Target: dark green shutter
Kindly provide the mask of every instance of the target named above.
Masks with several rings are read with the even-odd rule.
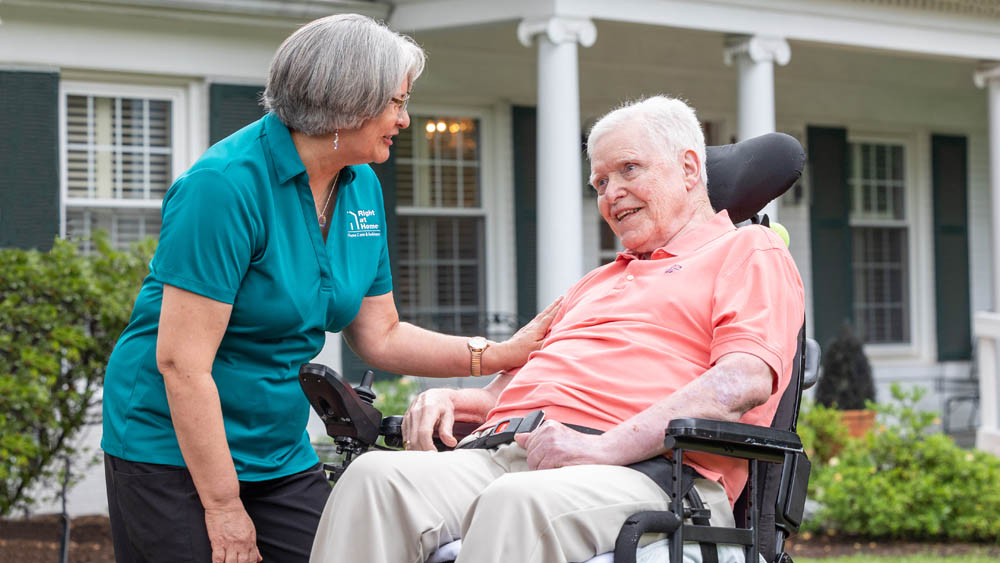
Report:
[[[260,101],[260,96],[264,89],[264,86],[255,86],[220,84],[211,84],[209,93],[210,101],[210,144],[213,144],[261,117],[264,111]]]
[[[382,187],[385,209],[389,252],[392,275],[395,280],[398,276],[398,227],[396,211],[396,179],[395,150],[390,152],[389,159],[384,163],[371,165],[377,176]],[[359,382],[365,370],[369,368],[354,352],[347,343],[346,339],[342,337],[342,351],[341,355],[344,374],[351,382]],[[376,369],[376,380],[380,380],[398,377],[398,375]]]
[[[835,337],[843,321],[853,321],[852,237],[848,218],[850,201],[847,183],[847,150],[846,129],[840,128],[808,127],[807,135],[809,176],[811,185],[810,219],[812,266],[812,295],[815,339],[824,345]]]
[[[60,220],[59,195],[60,191],[59,132],[59,73],[0,71],[0,135],[0,247],[36,248],[42,250],[49,250],[59,233]]]
[[[936,319],[938,361],[967,360],[971,358],[971,341],[969,254],[968,250],[967,143],[965,136],[932,135],[933,195]]]
[[[536,108],[515,106],[512,110],[512,126],[514,173],[517,276],[517,310],[519,318],[518,327],[533,318],[538,311],[537,302],[537,246],[536,149]]]

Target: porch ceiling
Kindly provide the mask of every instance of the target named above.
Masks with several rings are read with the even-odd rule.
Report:
[[[728,33],[772,35],[790,39],[893,51],[976,59],[995,59],[1000,51],[1000,18],[993,4],[974,0],[889,1],[884,0],[659,0],[517,0],[391,0],[394,5],[389,20],[392,27],[408,32],[557,16],[636,23]]]

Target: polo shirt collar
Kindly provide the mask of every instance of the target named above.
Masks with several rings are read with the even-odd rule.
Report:
[[[303,174],[306,170],[292,140],[290,132],[274,112],[269,112],[263,119],[263,127],[267,144],[272,156],[272,160],[279,183],[284,184],[298,175]]]
[[[297,151],[288,128],[278,117],[274,112],[269,112],[263,119],[263,127],[279,184],[284,184],[307,171]],[[352,166],[347,166],[342,170],[338,185],[345,185],[354,181],[355,173]]]
[[[711,220],[680,236],[670,241],[663,247],[658,248],[651,253],[650,259],[660,259],[672,256],[679,256],[692,253],[727,233],[736,229],[731,220],[726,210],[722,210],[714,215]],[[640,257],[630,251],[618,252],[617,259],[627,261],[638,259]]]

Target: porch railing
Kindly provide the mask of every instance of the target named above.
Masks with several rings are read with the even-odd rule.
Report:
[[[992,312],[977,312],[975,316],[974,331],[977,342],[977,357],[979,373],[981,424],[977,432],[976,447],[1000,456],[1000,379],[1000,332],[1000,313]]]

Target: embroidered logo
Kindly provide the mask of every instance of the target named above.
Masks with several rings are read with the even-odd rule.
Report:
[[[375,210],[368,210],[359,209],[356,211],[346,211],[350,217],[348,221],[347,237],[351,238],[364,237],[376,237],[381,236],[380,227],[378,223],[369,222],[369,219],[375,217]]]
[[[677,271],[682,269],[683,266],[679,264],[675,264],[670,267],[663,272],[666,274],[670,274]]]

